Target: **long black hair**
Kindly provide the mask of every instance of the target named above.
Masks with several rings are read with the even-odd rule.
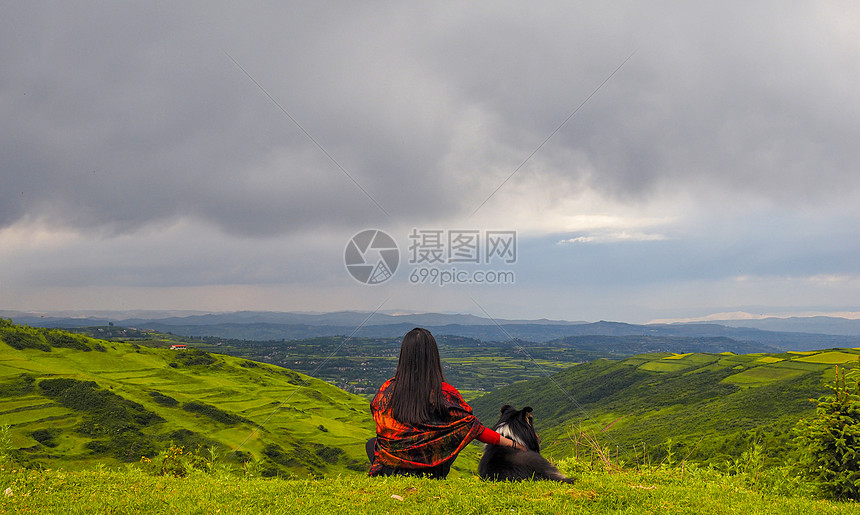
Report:
[[[407,333],[403,338],[389,406],[394,419],[404,424],[416,425],[445,417],[442,396],[442,384],[445,380],[442,369],[440,357],[436,340],[428,330],[423,328],[415,328]]]

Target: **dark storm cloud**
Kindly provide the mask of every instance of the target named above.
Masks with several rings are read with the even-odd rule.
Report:
[[[683,187],[703,185],[780,201],[815,201],[857,190],[856,174],[849,173],[859,154],[852,135],[857,133],[860,105],[850,86],[860,77],[860,47],[855,37],[836,25],[857,26],[857,10],[847,4],[721,3],[709,6],[689,2],[654,5],[591,4],[549,11],[528,10],[522,23],[510,16],[488,18],[484,31],[467,30],[471,23],[458,27],[451,39],[437,38],[432,42],[445,49],[430,57],[473,101],[488,105],[506,127],[523,129],[511,135],[523,152],[538,142],[541,132],[553,127],[634,48],[638,53],[538,155],[561,174],[587,174],[590,186],[620,198],[637,197],[667,183]]]
[[[368,225],[390,220],[372,201],[379,203],[394,219],[406,224],[471,213],[633,49],[637,54],[505,187],[513,188],[539,170],[561,184],[577,184],[616,199],[640,199],[669,186],[682,195],[741,195],[781,203],[818,203],[851,199],[858,185],[851,168],[859,156],[854,140],[860,104],[852,90],[858,79],[858,46],[850,27],[858,21],[854,7],[833,4],[721,3],[706,8],[696,3],[584,4],[437,5],[292,3],[279,8],[248,5],[148,3],[25,3],[6,9],[0,27],[0,126],[2,188],[0,192],[0,228],[27,219],[114,234],[134,231],[152,223],[181,218],[201,220],[234,234],[271,235],[312,227]],[[232,56],[338,163],[332,163],[228,57]]]
[[[429,188],[437,147],[445,141],[426,120],[404,128],[397,125],[400,107],[421,111],[421,106],[395,105],[408,99],[385,100],[387,83],[402,79],[367,65],[344,69],[348,39],[338,35],[336,16],[283,14],[284,26],[263,27],[263,33],[255,33],[254,21],[266,26],[267,13],[193,11],[169,12],[146,6],[133,9],[124,4],[85,10],[62,4],[43,10],[34,4],[13,10],[3,31],[4,74],[2,89],[3,132],[4,147],[0,221],[4,226],[26,217],[77,227],[94,227],[121,233],[155,221],[184,216],[211,221],[229,232],[263,234],[339,220],[380,219],[378,209],[235,67],[225,53],[228,49],[280,100],[363,187],[396,208],[398,200],[386,190],[402,189],[404,176],[417,190],[440,191]],[[426,206],[420,195],[402,204],[419,211]],[[230,28],[233,14],[247,15],[250,20]],[[260,39],[247,43],[250,34]]]

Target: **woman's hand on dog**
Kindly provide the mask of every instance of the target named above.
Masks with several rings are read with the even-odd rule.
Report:
[[[523,444],[516,441],[512,439],[508,439],[510,443],[510,445],[506,446],[516,450],[524,451],[529,450]]]

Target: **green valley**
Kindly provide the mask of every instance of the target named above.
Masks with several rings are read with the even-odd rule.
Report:
[[[0,322],[0,425],[8,425],[16,461],[34,466],[83,468],[99,464],[137,462],[142,456],[153,457],[172,443],[188,451],[208,449],[241,467],[250,461],[266,475],[317,474],[367,470],[364,441],[372,435],[373,427],[366,400],[347,393],[319,380],[279,367],[194,349],[185,351],[152,348],[130,343],[98,340],[54,330],[33,329]]]
[[[723,467],[757,445],[773,461],[781,461],[792,448],[792,429],[799,419],[815,414],[815,405],[811,400],[829,392],[823,384],[834,379],[835,366],[857,368],[860,351],[856,349],[833,349],[829,351],[769,354],[652,353],[615,361],[603,359],[570,368],[554,375],[502,388],[476,399],[471,405],[484,420],[493,420],[502,404],[534,407],[537,427],[543,434],[546,453],[562,457],[575,453],[584,433],[595,434],[601,443],[629,462],[659,462],[666,459],[684,459]]]
[[[504,341],[488,341],[438,332],[436,336],[446,376],[468,399],[518,381],[543,377],[576,364],[603,358],[617,359],[652,352],[759,352],[776,349],[758,343],[722,337],[645,335],[637,334],[603,335],[581,335],[541,342],[512,339]],[[196,348],[282,366],[329,382],[349,392],[369,396],[394,373],[401,339],[392,337],[326,336],[299,339],[259,341],[232,339],[213,336],[192,337],[112,326],[94,326],[67,329],[93,337],[122,341],[135,341],[143,345],[166,347],[178,343],[185,343]]]
[[[207,473],[213,482],[220,473],[243,478],[361,477],[367,469],[363,442],[374,433],[366,398],[344,391],[327,382],[271,363],[293,364],[329,374],[362,372],[369,392],[391,374],[396,363],[397,342],[390,339],[319,338],[284,342],[251,342],[182,337],[112,327],[83,329],[110,340],[56,330],[18,326],[2,319],[0,329],[0,456],[26,469],[49,468],[83,472],[105,466],[125,471],[115,481],[143,482],[141,474],[180,476]],[[569,471],[598,485],[612,483],[611,474],[675,474],[679,465],[681,477],[700,469],[706,484],[737,481],[783,495],[795,488],[811,494],[789,462],[798,455],[793,430],[799,420],[815,414],[813,399],[829,393],[824,382],[833,380],[836,367],[860,370],[860,349],[847,348],[794,352],[738,354],[730,352],[656,352],[628,355],[643,346],[690,345],[690,341],[643,337],[610,339],[622,347],[603,347],[585,337],[576,339],[584,349],[565,348],[560,341],[525,347],[525,342],[489,343],[462,337],[439,337],[450,382],[474,387],[470,403],[483,423],[492,426],[501,405],[533,406],[544,453]],[[467,481],[476,471],[481,446],[473,443],[458,458],[451,477]],[[365,492],[369,486],[346,482],[344,488]],[[328,487],[303,482],[302,491]],[[589,355],[610,355],[574,365]],[[699,344],[712,347],[722,342],[700,339]],[[249,355],[272,363],[248,360]],[[477,397],[479,389],[494,389]],[[184,350],[169,347],[188,344]]]

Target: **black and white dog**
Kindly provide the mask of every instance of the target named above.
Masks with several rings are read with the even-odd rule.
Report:
[[[529,451],[517,450],[497,445],[486,445],[479,466],[479,474],[481,478],[492,480],[508,480],[515,481],[527,479],[546,479],[569,483],[573,484],[574,480],[565,476],[554,466],[540,454],[540,440],[533,426],[532,408],[528,406],[519,411],[509,405],[501,407],[499,420],[493,429],[501,435],[524,445]]]

